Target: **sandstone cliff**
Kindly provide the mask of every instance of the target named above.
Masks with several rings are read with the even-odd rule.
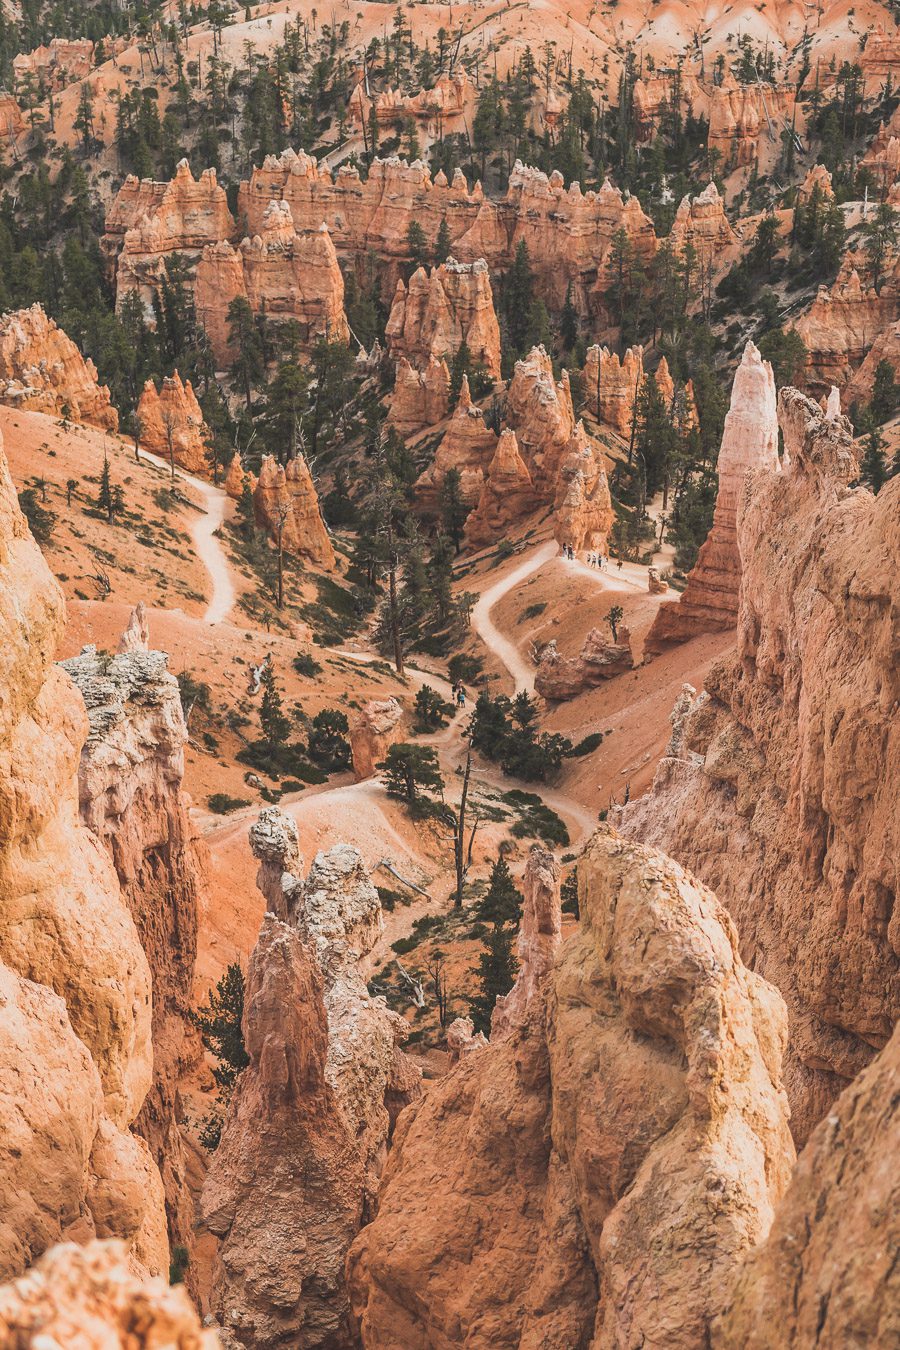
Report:
[[[399,280],[385,331],[388,349],[396,359],[403,357],[423,371],[432,359],[450,360],[464,343],[472,360],[483,364],[490,375],[496,378],[500,373],[500,336],[487,265],[482,259],[466,264],[450,258],[428,274],[422,266],[411,276],[407,287]]]
[[[683,729],[681,748],[661,761],[652,793],[624,809],[621,828],[662,847],[712,885],[737,924],[745,957],[784,994],[792,1016],[786,1073],[795,1137],[805,1139],[843,1085],[857,1074],[888,1039],[900,1009],[895,902],[900,841],[894,798],[900,738],[897,629],[900,480],[892,480],[878,496],[846,488],[857,472],[849,426],[790,388],[778,400],[786,453],[781,473],[762,467],[748,474],[738,524],[742,585],[735,654],[715,666]]]
[[[81,754],[79,794],[81,817],[109,852],[149,963],[152,979],[153,1082],[134,1128],[147,1142],[163,1178],[171,1241],[190,1250],[193,1238],[193,1205],[187,1186],[178,1083],[183,1070],[200,1059],[200,1044],[189,1019],[199,916],[206,882],[206,848],[194,833],[188,814],[189,802],[181,790],[187,734],[178,683],[167,670],[167,655],[131,644],[131,649],[110,659],[88,652],[65,663],[87,706],[90,730]]]
[[[819,1124],[800,1157],[790,1185],[778,1209],[768,1240],[747,1257],[728,1308],[713,1330],[714,1350],[770,1350],[773,1328],[778,1327],[778,1344],[786,1350],[844,1350],[851,1346],[890,1346],[900,1341],[900,1274],[895,1256],[900,1247],[900,1177],[890,1162],[900,1150],[900,1101],[896,1090],[900,1068],[900,1027],[874,1062],[845,1090],[826,1119]]]
[[[334,550],[320,511],[318,495],[305,459],[299,454],[284,467],[271,456],[265,456],[260,467],[260,473],[254,489],[254,503],[257,521],[277,544],[279,533],[284,550],[305,557],[315,564],[329,569],[334,567],[336,560]]]
[[[168,1267],[162,1183],[145,1144],[129,1131],[150,1088],[152,1073],[150,969],[112,865],[100,841],[79,821],[76,770],[88,729],[83,702],[66,673],[51,663],[64,626],[64,601],[19,511],[4,457],[0,451],[0,704],[0,979],[8,1031],[0,1056],[0,1192],[5,1197],[0,1222],[0,1274],[16,1275],[61,1237],[121,1236],[128,1244],[134,1266],[156,1273]]]
[[[377,763],[384,759],[391,745],[402,740],[404,734],[402,705],[395,697],[379,700],[369,700],[355,715],[350,724],[350,740],[354,772],[358,781],[370,777],[375,773]]]
[[[397,363],[395,382],[386,424],[395,428],[402,437],[409,437],[445,419],[449,409],[450,374],[446,361],[431,356],[424,370],[417,370],[402,356]]]
[[[286,204],[272,201],[261,222],[259,234],[244,239],[236,249],[226,240],[205,246],[197,267],[194,295],[197,316],[208,336],[217,362],[227,366],[235,357],[229,340],[228,309],[236,298],[245,298],[254,313],[263,313],[271,324],[292,322],[298,325],[302,342],[308,349],[319,338],[346,342],[350,338],[343,306],[344,282],[327,225],[298,235]]]
[[[45,313],[38,303],[31,308],[9,313],[0,318],[0,402],[16,408],[65,416],[112,431],[118,430],[118,412],[111,406],[108,387],[99,385],[93,362],[84,358],[71,340]]]
[[[502,431],[482,484],[475,507],[466,520],[465,537],[468,543],[479,546],[495,543],[502,539],[509,527],[517,522],[534,509],[536,502],[531,475],[520,454],[515,433],[508,427]]]
[[[766,1233],[794,1159],[778,1070],[787,1021],[779,994],[740,963],[732,924],[713,896],[669,859],[603,831],[594,836],[579,867],[581,928],[559,949],[558,868],[539,848],[528,862],[518,985],[496,1013],[491,1043],[464,1056],[399,1123],[375,1218],[354,1243],[348,1263],[352,1300],[366,1350],[403,1346],[602,1347],[643,1344],[688,1350],[705,1343],[741,1259]]]
[[[815,393],[826,392],[833,385],[843,390],[881,333],[900,317],[900,301],[893,287],[885,286],[880,295],[864,285],[854,263],[858,261],[851,253],[845,260],[837,279],[831,287],[821,286],[810,309],[800,316],[794,326],[809,350],[803,380]]]
[[[431,464],[419,477],[415,485],[416,499],[423,510],[437,512],[439,505],[440,494],[447,472],[455,468],[460,476],[460,496],[467,505],[474,505],[479,500],[486,474],[494,457],[498,442],[495,432],[486,425],[481,409],[472,403],[468,379],[464,375],[456,406]]]
[[[736,236],[725,214],[724,203],[714,183],[710,182],[700,194],[694,197],[685,196],[677,209],[670,236],[671,243],[680,251],[689,245],[693,247],[701,264],[708,266],[714,262],[719,263],[721,251],[736,242]]]
[[[243,1031],[250,1064],[238,1080],[203,1190],[202,1207],[207,1224],[221,1240],[212,1299],[221,1321],[247,1348],[289,1344],[303,1350],[337,1350],[354,1345],[343,1273],[346,1252],[371,1203],[391,1124],[385,1096],[399,1080],[401,1020],[367,992],[360,966],[381,927],[380,903],[356,850],[342,845],[316,857],[307,881],[302,880],[296,827],[292,819],[272,809],[263,812],[250,835],[260,866],[258,881],[270,905],[247,974]],[[410,1096],[416,1087],[406,1079],[402,1086]]]
[[[769,362],[763,361],[754,343],[748,342],[734,379],[730,406],[725,422],[717,464],[718,488],[712,527],[700,550],[680,599],[660,606],[645,642],[645,650],[654,653],[704,632],[722,631],[736,626],[741,578],[741,560],[737,528],[739,504],[745,477],[750,469],[778,470],[778,427],[774,376]]]
[[[168,460],[173,457],[176,464],[193,474],[207,474],[209,467],[207,451],[211,441],[211,434],[203,419],[203,415],[190,381],[183,383],[176,369],[171,377],[164,378],[158,392],[152,379],[147,381],[137,408],[141,447]]]

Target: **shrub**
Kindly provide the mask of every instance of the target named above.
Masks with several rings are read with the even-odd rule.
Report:
[[[599,747],[603,740],[603,735],[600,731],[590,734],[584,738],[568,752],[568,757],[582,757],[592,752]]]
[[[541,602],[530,605],[526,608],[521,615],[520,622],[525,622],[533,620],[540,616],[546,610],[547,606],[547,602]]]
[[[18,493],[18,500],[20,508],[27,521],[32,534],[38,544],[48,544],[51,538],[57,521],[57,515],[46,508],[39,502],[36,489],[32,488],[27,488]]]
[[[312,678],[321,673],[322,667],[309,652],[304,652],[296,655],[293,660],[292,664],[295,671],[300,675],[308,678]]]
[[[426,734],[437,730],[445,726],[448,718],[454,713],[453,705],[446,702],[435,689],[426,684],[421,687],[416,696],[414,705],[416,716],[415,730],[421,734]]]
[[[223,792],[213,794],[207,798],[207,804],[210,810],[217,814],[227,814],[250,805],[250,800],[235,797]]]
[[[308,741],[308,755],[315,763],[328,772],[335,772],[348,768],[351,762],[351,749],[348,737],[349,725],[346,715],[340,709],[322,709],[313,717]]]
[[[456,653],[450,660],[448,664],[448,675],[451,683],[456,683],[461,680],[465,683],[474,683],[481,674],[483,667],[483,660],[479,657],[461,653]]]

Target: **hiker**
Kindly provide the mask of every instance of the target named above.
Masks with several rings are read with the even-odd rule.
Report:
[[[617,560],[617,568],[620,572],[623,565],[623,561],[620,556]]]
[[[457,688],[457,692],[456,699],[458,707],[466,707],[466,701],[465,690],[461,682],[460,682]]]

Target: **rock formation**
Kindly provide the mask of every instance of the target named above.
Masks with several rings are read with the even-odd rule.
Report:
[[[0,133],[8,144],[16,139],[25,128],[25,122],[22,111],[13,95],[5,91],[0,91]]]
[[[258,480],[254,489],[254,503],[257,521],[275,542],[280,538],[285,551],[307,558],[316,565],[330,569],[335,566],[336,558],[329,534],[322,519],[317,492],[305,459],[298,453],[284,468],[271,456],[265,456],[262,461]]]
[[[767,84],[738,84],[731,78],[720,87],[711,89],[709,97],[709,113],[708,149],[719,151],[724,170],[752,165],[759,157],[759,138],[776,120],[783,125],[790,123],[796,93],[791,85],[777,87]]]
[[[588,349],[582,377],[584,395],[588,409],[600,421],[611,427],[623,437],[630,437],[634,416],[635,404],[643,378],[643,348],[638,346],[628,348],[621,359],[607,348],[594,345]]]
[[[431,356],[423,371],[416,369],[402,356],[397,363],[395,382],[386,424],[396,429],[403,438],[414,435],[446,418],[449,408],[450,374],[446,361]]]
[[[871,399],[877,368],[881,361],[886,360],[892,366],[896,378],[900,373],[900,321],[891,324],[880,332],[859,368],[853,375],[845,389],[843,403],[849,408],[855,403],[861,407]]]
[[[174,179],[168,183],[157,183],[128,176],[107,217],[104,250],[112,262],[118,256],[116,279],[116,300],[119,308],[128,294],[137,293],[143,304],[148,321],[155,322],[153,301],[165,271],[166,260],[177,253],[189,264],[196,263],[205,246],[235,237],[235,224],[228,207],[225,190],[218,183],[215,169],[206,169],[196,181],[185,158],[178,164]]]
[[[651,566],[648,569],[648,592],[651,594],[666,594],[669,590],[668,584],[661,576],[658,568]]]
[[[848,255],[835,282],[831,287],[821,286],[811,307],[799,317],[794,326],[806,345],[808,354],[804,376],[805,384],[817,393],[826,392],[833,385],[843,390],[881,333],[900,317],[900,303],[892,287],[885,287],[880,294],[863,285],[852,255]]]
[[[714,262],[719,263],[721,251],[736,242],[736,236],[725,214],[724,203],[714,183],[710,182],[702,192],[693,198],[686,194],[677,209],[670,236],[671,243],[681,252],[689,245],[693,247],[700,262],[708,266]]]
[[[240,455],[236,453],[232,459],[223,482],[223,487],[229,497],[239,502],[243,494],[245,479],[249,482],[250,491],[254,493],[258,482],[257,476],[245,468],[241,460]]]
[[[267,810],[251,832],[251,844],[261,864],[259,875],[269,907],[248,969],[243,1030],[250,1065],[238,1079],[202,1194],[203,1217],[221,1239],[212,1302],[221,1320],[243,1346],[260,1348],[287,1342],[304,1350],[354,1346],[343,1272],[346,1251],[369,1209],[386,1148],[391,1119],[385,1097],[399,1086],[409,1099],[419,1091],[398,1047],[405,1025],[383,1002],[368,995],[361,966],[382,926],[380,903],[356,850],[342,845],[317,856],[305,884],[298,875],[300,861],[295,822],[278,811]]]
[[[0,402],[19,409],[64,416],[111,431],[118,430],[118,412],[111,406],[108,387],[98,385],[97,373],[92,361],[83,357],[73,342],[45,313],[38,303],[29,308],[9,313],[0,318]]]
[[[391,697],[381,700],[369,700],[352,720],[350,727],[350,739],[353,767],[357,781],[374,775],[378,763],[384,759],[391,745],[403,739],[404,729],[402,725],[403,711],[401,704],[396,698]]]
[[[900,109],[895,108],[892,117],[886,122],[882,122],[877,133],[861,160],[861,165],[879,178],[882,189],[887,189],[900,179]]]
[[[598,628],[590,630],[577,657],[562,657],[555,641],[551,641],[543,648],[535,676],[535,691],[550,701],[566,701],[602,684],[606,680],[632,669],[634,663],[629,630],[625,625],[620,625],[616,641],[612,641]]]
[[[515,432],[506,427],[501,433],[494,454],[484,478],[475,508],[467,518],[465,528],[465,541],[476,547],[498,542],[510,527],[534,509],[536,503],[531,476],[520,454]]]
[[[121,636],[117,649],[117,654],[137,652],[147,652],[149,648],[149,626],[145,603],[141,600],[132,611],[127,625]]]
[[[803,182],[797,189],[797,204],[807,204],[817,191],[821,201],[833,199],[834,195],[831,174],[823,164],[817,164],[810,168]]]
[[[447,472],[455,468],[460,476],[460,497],[467,505],[474,505],[479,500],[486,475],[494,458],[499,440],[493,430],[486,426],[482,410],[472,403],[467,376],[464,375],[457,403],[431,464],[420,476],[415,485],[417,502],[423,510],[435,512],[439,509],[440,494]]]
[[[188,815],[189,801],[181,789],[187,732],[177,680],[167,670],[167,655],[130,642],[128,650],[110,659],[89,651],[63,664],[83,696],[90,727],[79,768],[79,800],[82,819],[109,852],[149,963],[152,980],[153,1082],[134,1127],[147,1142],[164,1181],[171,1242],[190,1250],[193,1236],[193,1205],[187,1186],[178,1083],[181,1073],[200,1059],[201,1049],[190,1015],[198,921],[206,879],[206,848],[196,837]],[[141,630],[141,617],[127,631]]]
[[[190,381],[183,383],[176,369],[172,376],[164,378],[158,392],[152,379],[146,382],[137,409],[137,416],[140,427],[140,444],[142,448],[167,460],[174,458],[174,462],[192,474],[207,474],[209,467],[207,451],[211,441],[211,434],[203,419],[203,415]]]
[[[153,1067],[150,969],[112,865],[101,843],[78,819],[77,764],[88,730],[83,701],[66,674],[51,662],[65,626],[62,596],[28,530],[0,450],[0,724],[0,893],[4,897],[0,930],[0,980],[6,1032],[0,1057],[0,1096],[7,1105],[0,1117],[0,1275],[16,1275],[61,1238],[122,1237],[135,1266],[156,1274],[168,1267],[162,1183],[144,1141],[129,1132],[150,1087]]]
[[[30,52],[16,54],[12,63],[16,87],[29,76],[34,77],[37,86],[55,92],[59,92],[73,82],[86,80],[93,66],[94,44],[90,39],[74,39],[55,37],[46,45],[42,44]]]
[[[866,489],[847,490],[857,471],[849,423],[829,416],[794,389],[782,389],[778,405],[786,452],[782,472],[761,466],[748,475],[737,527],[743,576],[735,653],[714,667],[684,726],[681,751],[661,760],[652,793],[625,808],[620,828],[665,849],[714,888],[737,924],[745,957],[783,992],[792,1015],[786,1074],[795,1136],[803,1141],[842,1088],[888,1040],[900,1009],[897,945],[893,932],[900,837],[892,766],[900,750],[897,628],[900,479],[891,480],[875,498]]]
[[[690,1350],[706,1342],[742,1258],[768,1232],[774,1206],[786,1186],[793,1156],[778,1068],[787,1025],[779,994],[740,963],[733,926],[713,895],[662,854],[625,842],[604,828],[594,836],[579,866],[580,927],[554,955],[559,933],[558,868],[540,849],[529,859],[519,982],[497,1013],[491,1044],[463,1058],[399,1121],[374,1219],[353,1244],[348,1263],[351,1296],[366,1350],[419,1345],[488,1345],[513,1348],[644,1345]]]
[[[748,342],[734,380],[730,408],[726,417],[717,464],[718,488],[712,528],[702,546],[680,599],[660,605],[644,646],[652,654],[704,632],[722,631],[736,626],[742,570],[737,528],[740,498],[748,469],[778,470],[778,428],[774,378],[771,366],[763,360],[753,342]]]
[[[516,363],[507,398],[506,421],[516,432],[520,452],[531,474],[536,490],[546,497],[553,497],[558,482],[560,466],[569,449],[575,427],[575,418],[567,372],[563,371],[560,383],[555,382],[550,358],[543,347],[534,347],[526,358]]]
[[[226,240],[205,246],[197,266],[194,299],[197,316],[208,337],[217,363],[230,365],[235,355],[229,340],[228,309],[236,298],[245,298],[254,313],[263,313],[271,324],[290,322],[298,324],[301,340],[307,349],[319,338],[346,342],[350,338],[343,306],[344,282],[327,225],[298,235],[286,204],[274,201],[264,215],[259,234],[244,239],[236,249]]]
[[[778,1344],[786,1350],[802,1350],[813,1345],[829,1350],[853,1346],[887,1346],[900,1340],[900,1274],[895,1256],[900,1246],[900,1186],[896,1167],[889,1165],[900,1147],[900,1102],[896,1091],[900,1067],[900,1027],[875,1061],[845,1090],[826,1119],[819,1124],[802,1153],[767,1240],[748,1256],[726,1311],[714,1327],[713,1350],[769,1350],[773,1327],[778,1327]]]
[[[166,1278],[140,1280],[128,1269],[126,1251],[119,1242],[95,1241],[82,1248],[69,1243],[52,1249],[23,1277],[0,1288],[0,1347],[4,1350],[68,1347],[72,1350],[202,1350],[218,1350],[219,1342],[213,1331],[205,1331],[182,1286],[170,1286]]]
[[[577,551],[591,548],[606,552],[608,534],[614,522],[614,512],[602,455],[598,445],[585,431],[583,424],[580,420],[575,427],[568,451],[560,466],[554,505],[554,538],[561,544],[568,544]]]
[[[373,113],[378,124],[396,125],[410,118],[422,124],[426,134],[433,137],[463,130],[462,119],[468,103],[474,101],[475,90],[466,72],[459,68],[452,74],[441,74],[430,88],[419,90],[415,95],[404,95],[389,86],[372,97],[368,96],[362,78],[354,88],[349,100],[350,114],[359,125],[368,125]]]
[[[450,360],[464,343],[474,362],[483,364],[488,374],[496,378],[500,373],[500,336],[487,265],[483,259],[465,264],[451,258],[428,274],[423,266],[412,275],[407,286],[398,282],[385,332],[388,348],[395,360],[403,357],[419,369],[425,370],[432,359]]]

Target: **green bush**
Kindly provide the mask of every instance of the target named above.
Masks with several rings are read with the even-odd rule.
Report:
[[[235,797],[223,792],[213,794],[207,798],[207,804],[210,810],[217,814],[227,814],[245,807],[251,804],[249,800]]]
[[[592,752],[599,747],[603,740],[603,735],[600,731],[590,734],[584,738],[571,749],[568,753],[568,757],[582,757]]]
[[[322,671],[322,667],[309,652],[296,654],[292,662],[293,668],[299,675],[309,678],[313,678]]]

